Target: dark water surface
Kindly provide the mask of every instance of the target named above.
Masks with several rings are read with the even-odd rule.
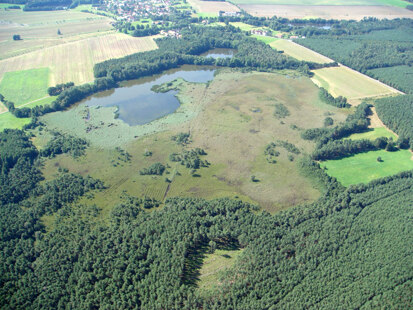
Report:
[[[168,70],[162,74],[121,83],[121,87],[98,93],[87,98],[80,103],[89,106],[99,106],[106,107],[117,106],[118,110],[119,118],[132,126],[145,124],[174,112],[178,108],[180,104],[178,100],[175,96],[177,91],[170,91],[166,93],[156,93],[151,90],[152,86],[161,84],[172,81],[178,78],[182,78],[189,82],[205,83],[212,80],[214,76],[215,68],[211,67],[185,65],[179,68]],[[219,54],[211,51],[212,55]]]
[[[237,51],[233,49],[221,48],[217,48],[213,49],[200,55],[200,56],[211,57],[215,59],[222,58],[232,58],[236,52]]]

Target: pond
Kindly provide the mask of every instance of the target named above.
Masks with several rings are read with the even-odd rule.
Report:
[[[201,56],[207,57],[211,57],[215,59],[224,58],[232,58],[236,52],[236,50],[235,49],[223,48],[216,48],[211,50],[210,50],[200,55]]]
[[[102,92],[95,94],[80,102],[80,104],[91,106],[99,106],[106,107],[117,106],[119,118],[120,119],[132,126],[145,124],[174,112],[180,105],[179,101],[175,96],[177,91],[171,91],[164,93],[157,93],[151,90],[154,85],[158,85],[172,81],[178,78],[181,78],[189,82],[205,83],[212,80],[214,76],[215,68],[204,66],[193,66],[185,65],[179,68],[168,70],[161,74],[122,83],[121,87]]]

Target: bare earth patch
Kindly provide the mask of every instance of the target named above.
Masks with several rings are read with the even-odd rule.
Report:
[[[192,0],[188,0],[189,3],[197,12],[202,13],[214,13],[218,14],[219,11],[224,11],[237,12],[241,10],[236,6],[232,4],[227,2],[217,1],[210,1]]]
[[[349,19],[359,20],[370,16],[382,19],[409,18],[413,18],[413,12],[403,8],[387,6],[345,6],[323,5],[319,6],[305,5],[240,5],[239,7],[254,16],[263,17],[270,17],[274,16],[292,19],[313,18],[338,19],[351,20]]]
[[[0,59],[4,59],[52,46],[66,43],[82,39],[86,37],[94,36],[103,34],[113,27],[109,24],[114,21],[109,18],[86,13],[66,11],[33,12],[13,11],[0,11]],[[23,40],[15,41],[12,38],[12,34],[19,34]],[[57,33],[60,29],[60,35]]]

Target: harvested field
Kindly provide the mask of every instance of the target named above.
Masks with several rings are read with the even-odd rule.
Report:
[[[334,96],[343,96],[350,100],[350,104],[352,101],[359,103],[359,99],[366,98],[373,98],[386,96],[401,93],[397,90],[380,82],[347,67],[341,65],[338,67],[325,68],[312,71],[316,74],[312,79],[315,84],[326,89]]]
[[[188,3],[199,13],[212,13],[216,14],[216,17],[218,15],[219,11],[227,11],[236,12],[240,11],[239,8],[232,4],[227,2],[217,1],[210,1],[192,0],[188,0]]]
[[[284,51],[284,53],[299,60],[320,63],[330,63],[334,61],[329,58],[309,49],[291,41],[287,40],[280,39],[275,41],[270,44],[270,46],[280,51]]]
[[[78,40],[87,37],[99,35],[103,34],[112,28],[110,24],[113,20],[109,18],[86,13],[69,11],[30,12],[18,11],[0,11],[0,59],[4,59],[37,50]],[[19,34],[23,40],[17,41],[13,41],[12,34]],[[60,29],[61,35],[57,34]]]
[[[53,86],[57,84],[72,81],[78,84],[93,81],[93,64],[112,58],[119,58],[131,54],[151,50],[157,48],[156,44],[151,37],[135,38],[124,34],[116,33],[112,33],[102,36],[89,38],[73,42],[50,47],[0,61],[0,80],[5,72],[44,67],[49,67],[51,71],[49,86]]]
[[[264,17],[270,17],[274,16],[292,19],[296,18],[299,19],[313,18],[334,19],[351,20],[349,19],[360,20],[366,17],[375,17],[380,19],[413,18],[413,12],[403,8],[390,6],[370,5],[365,6],[361,5],[356,6],[346,5],[341,6],[333,5],[263,5],[253,4],[251,5],[240,5],[240,8],[243,9],[253,16]]]

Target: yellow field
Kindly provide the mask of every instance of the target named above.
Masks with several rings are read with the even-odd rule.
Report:
[[[217,1],[208,1],[192,0],[188,0],[188,3],[199,13],[213,13],[218,14],[220,10],[221,11],[225,11],[236,12],[240,11],[239,8],[234,5],[227,2]]]
[[[49,67],[51,71],[50,86],[70,81],[80,84],[93,81],[93,65],[99,62],[112,58],[119,58],[131,54],[156,49],[157,47],[152,37],[135,38],[121,33],[111,33],[103,36],[93,37],[73,42],[50,47],[0,61],[0,78],[1,80],[5,72],[44,67]]]
[[[26,12],[20,11],[0,11],[0,59],[4,59],[52,46],[74,41],[88,37],[103,34],[113,27],[109,24],[114,21],[109,18],[86,13],[69,11]],[[19,34],[23,40],[15,41],[12,38],[12,34]],[[57,34],[60,29],[61,35]]]
[[[246,5],[240,5],[240,8],[246,11],[253,16],[262,17],[270,17],[274,16],[292,19],[320,18],[327,19],[337,19],[350,20],[348,19],[360,20],[366,17],[372,16],[380,19],[409,18],[413,18],[413,12],[403,8],[390,6],[354,5],[343,6],[331,5],[272,5],[248,4]]]
[[[315,84],[326,89],[334,96],[343,96],[350,100],[355,100],[365,98],[371,98],[391,95],[400,92],[391,87],[369,77],[356,71],[344,66],[340,66],[338,67],[325,68],[312,71],[316,74],[312,79]]]
[[[334,61],[329,58],[307,48],[288,40],[276,40],[269,45],[278,50],[282,51],[286,54],[299,60],[314,62],[319,63],[329,63]]]

